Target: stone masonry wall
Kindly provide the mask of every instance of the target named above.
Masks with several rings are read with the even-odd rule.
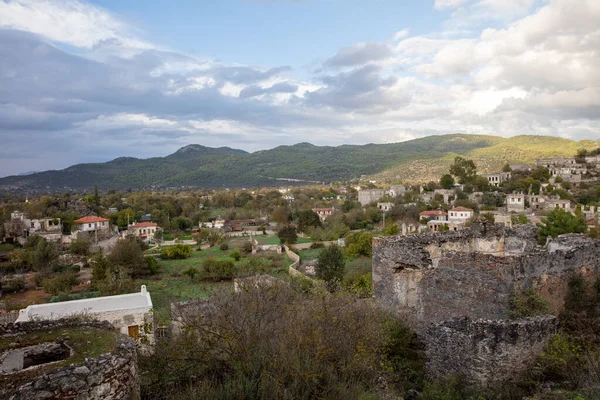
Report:
[[[597,275],[600,262],[600,243],[580,235],[563,235],[543,247],[536,244],[537,232],[534,226],[520,226],[514,229],[492,224],[475,224],[470,230],[443,233],[415,235],[405,237],[375,238],[373,248],[373,285],[375,297],[382,303],[414,317],[421,324],[445,321],[457,317],[500,319],[505,317],[511,294],[525,288],[533,287],[551,302],[552,311],[558,312],[563,309],[568,279],[575,271],[591,277]]]
[[[18,387],[7,385],[0,388],[0,398],[13,400],[50,399],[96,399],[115,400],[136,399],[139,395],[139,379],[137,365],[137,350],[135,342],[126,336],[118,335],[116,347],[111,353],[103,354],[96,358],[86,358],[83,363],[69,365],[35,377],[29,382]],[[0,338],[12,337],[23,334],[66,327],[73,327],[84,326],[114,331],[113,326],[106,322],[88,321],[60,320],[54,321],[25,322],[16,324],[0,325]]]
[[[430,377],[439,378],[449,375],[461,375],[468,383],[482,386],[493,387],[510,380],[518,379],[550,341],[557,331],[557,320],[555,316],[547,315],[527,319],[508,321],[477,320],[473,321],[466,317],[456,318],[442,323],[429,326],[422,337],[427,349],[426,371]]]

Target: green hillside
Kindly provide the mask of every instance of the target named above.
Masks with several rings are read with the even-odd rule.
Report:
[[[271,186],[279,186],[287,179],[299,180],[299,182],[326,182],[354,179],[366,175],[384,182],[424,182],[435,179],[445,172],[455,156],[460,155],[474,159],[482,172],[499,170],[506,162],[532,162],[535,158],[555,156],[573,156],[579,148],[597,148],[600,142],[591,140],[578,142],[560,138],[539,136],[522,136],[506,139],[495,136],[454,134],[455,135],[432,136],[399,143],[384,144],[346,145],[337,147],[319,146],[304,143],[251,153],[226,147],[212,148],[196,145],[189,145],[168,156],[143,159],[125,157],[104,163],[78,164],[62,170],[37,173],[25,176],[13,176],[0,179],[0,191],[31,192],[78,190],[88,189],[97,184],[100,189],[143,189],[188,186],[209,188]]]

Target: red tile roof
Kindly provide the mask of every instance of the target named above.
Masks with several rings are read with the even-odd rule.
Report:
[[[468,208],[460,206],[458,207],[456,207],[450,210],[451,211],[468,211],[472,212],[474,210],[469,208]]]
[[[418,214],[421,216],[432,216],[447,215],[447,213],[443,211],[439,210],[427,210],[429,211],[424,211]]]
[[[79,224],[93,223],[100,222],[108,222],[108,219],[103,218],[101,217],[91,216],[88,216],[84,217],[74,221],[74,223]]]
[[[158,226],[157,223],[151,222],[139,222],[141,223],[136,223],[130,226],[131,227],[135,228],[142,227],[156,227]]]

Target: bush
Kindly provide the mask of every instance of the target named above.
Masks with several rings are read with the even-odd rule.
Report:
[[[343,285],[345,289],[352,293],[361,298],[371,298],[373,294],[372,285],[372,273],[353,273],[345,276],[343,280]]]
[[[234,275],[234,265],[233,261],[229,260],[218,260],[212,257],[211,257],[203,261],[202,266],[202,273],[204,278],[209,278],[215,281],[228,280],[233,279]]]
[[[235,261],[239,261],[241,257],[240,251],[237,249],[231,253],[231,257],[234,258]]]
[[[336,245],[331,245],[320,252],[315,270],[317,278],[324,280],[328,285],[331,291],[338,283],[341,282],[344,275],[345,263],[345,258],[342,249]]]
[[[68,292],[75,286],[79,284],[79,282],[76,274],[71,272],[64,272],[66,273],[61,273],[51,278],[47,279],[43,282],[43,287],[45,291],[54,295],[57,295],[64,292]]]
[[[236,277],[243,277],[266,273],[270,270],[271,264],[267,259],[261,257],[251,256],[244,260],[236,269],[235,273]]]
[[[101,295],[99,291],[89,291],[91,292],[87,292],[72,294],[62,293],[57,296],[53,296],[50,301],[53,302],[57,302],[77,300],[97,297]]]
[[[65,272],[72,272],[76,273],[80,272],[81,267],[78,265],[54,265],[52,268],[52,272],[56,273]]]
[[[85,256],[89,255],[90,250],[91,242],[88,238],[84,237],[80,237],[74,241],[70,244],[69,249],[71,253],[83,256]]]
[[[160,266],[157,261],[154,257],[145,257],[146,264],[148,272],[151,276],[159,272]]]
[[[192,251],[192,247],[189,245],[179,244],[175,244],[177,245],[168,246],[163,249],[161,255],[161,259],[183,259],[187,258],[191,255]]]
[[[242,244],[241,249],[242,253],[247,255],[252,253],[252,249],[253,245],[252,242],[248,241],[246,241]]]
[[[226,243],[222,243],[219,247],[221,251],[227,251],[229,248],[228,244]]]
[[[220,291],[211,296],[210,308],[203,303],[189,310],[189,315],[202,315],[202,318],[183,318],[182,335],[157,344],[154,354],[140,357],[140,368],[144,370],[145,381],[153,384],[142,386],[142,398],[176,398],[185,400],[194,398],[223,399],[235,398],[272,400],[279,399],[356,399],[401,398],[401,385],[387,384],[385,389],[381,389],[381,382],[395,382],[396,371],[390,365],[397,366],[399,372],[406,364],[403,359],[408,354],[411,332],[397,333],[396,340],[391,341],[390,325],[396,322],[372,301],[359,299],[346,293],[329,294],[325,291],[306,294],[284,283],[256,284],[240,292]]]
[[[349,257],[355,258],[361,256],[372,256],[372,245],[373,235],[368,232],[359,233],[361,232],[352,232],[345,237],[346,253]]]
[[[511,298],[507,316],[512,319],[526,318],[538,315],[549,314],[549,302],[532,288],[528,288],[519,295],[514,292]]]
[[[25,280],[22,278],[12,278],[10,279],[6,279],[2,281],[2,291],[6,293],[13,293],[18,292],[24,289],[25,287]]]
[[[193,280],[198,273],[198,271],[197,269],[193,267],[189,267],[189,268],[183,271],[182,272],[183,275],[187,275],[188,276]]]

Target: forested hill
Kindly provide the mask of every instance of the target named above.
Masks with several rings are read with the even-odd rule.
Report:
[[[425,182],[439,176],[457,154],[475,159],[483,172],[497,169],[507,162],[531,162],[536,158],[554,156],[572,156],[580,148],[598,148],[599,142],[590,140],[578,142],[560,138],[540,136],[520,136],[507,139],[493,136],[454,134],[441,136],[431,136],[404,142],[387,144],[345,145],[336,147],[318,146],[304,143],[251,153],[226,147],[212,148],[199,145],[189,145],[168,156],[145,159],[123,157],[104,163],[78,164],[62,170],[47,171],[24,176],[12,176],[0,179],[0,192],[46,192],[90,189],[96,184],[101,189],[140,189],[188,186],[209,188],[271,186],[282,186],[287,178],[305,182],[327,182],[354,179],[366,174],[387,182]]]

